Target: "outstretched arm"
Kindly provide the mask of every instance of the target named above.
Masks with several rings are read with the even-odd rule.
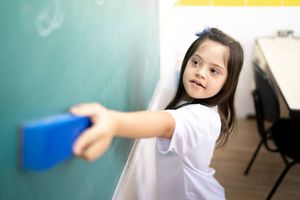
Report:
[[[150,111],[128,112],[120,112],[108,109],[96,103],[91,103],[89,104],[82,104],[74,107],[70,110],[73,114],[87,116],[92,120],[93,125],[83,133],[80,136],[76,141],[73,147],[74,155],[80,156],[87,160],[94,160],[105,152],[109,147],[114,136],[132,138],[146,138],[158,136],[171,139],[175,126],[175,122],[173,118],[169,113],[162,111]]]

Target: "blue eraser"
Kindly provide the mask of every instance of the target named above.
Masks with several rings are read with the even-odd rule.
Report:
[[[87,128],[91,126],[91,120],[87,117],[75,116],[69,113],[61,114],[60,115],[52,116],[37,120],[26,122],[21,125],[21,165],[24,170],[44,170],[49,168],[73,156],[72,146],[77,137]]]

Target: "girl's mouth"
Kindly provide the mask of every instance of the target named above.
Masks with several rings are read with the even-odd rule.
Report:
[[[195,80],[193,80],[189,81],[193,84],[195,84],[197,86],[205,89],[206,87],[201,83]]]

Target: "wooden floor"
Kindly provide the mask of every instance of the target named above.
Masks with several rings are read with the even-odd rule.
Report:
[[[265,200],[273,185],[284,168],[284,163],[281,157],[276,153],[268,152],[263,146],[261,149],[248,175],[246,177],[243,173],[259,141],[259,136],[256,129],[255,119],[238,119],[238,133],[230,139],[230,141],[226,147],[216,151],[212,162],[212,166],[216,171],[216,177],[225,189],[227,200]],[[292,167],[273,196],[273,200],[300,200],[300,164],[299,164]]]

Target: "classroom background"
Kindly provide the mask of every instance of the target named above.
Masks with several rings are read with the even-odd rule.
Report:
[[[190,43],[196,38],[195,33],[206,27],[218,27],[241,42],[245,54],[244,63],[239,82],[236,95],[236,105],[239,127],[239,132],[224,150],[216,151],[212,166],[216,168],[216,175],[227,190],[226,194],[228,199],[265,199],[285,165],[279,155],[274,156],[264,149],[261,150],[263,156],[257,158],[255,166],[261,170],[248,177],[243,174],[259,140],[255,121],[253,117],[255,114],[254,105],[251,93],[254,88],[253,72],[252,63],[255,56],[256,46],[256,38],[261,37],[276,37],[278,31],[292,30],[295,37],[299,37],[300,27],[296,19],[300,17],[300,1],[249,1],[195,0],[168,0],[159,2],[160,10],[160,79],[149,107],[154,110],[164,108],[175,93],[181,62]],[[155,199],[155,170],[152,166],[155,161],[155,139],[138,140],[135,146],[135,152],[131,159],[131,164],[126,177],[118,194],[126,199]],[[273,199],[295,199],[300,198],[300,194],[297,189],[300,184],[299,174],[300,176],[299,166],[295,166],[277,192]],[[285,110],[282,115],[286,115]]]

